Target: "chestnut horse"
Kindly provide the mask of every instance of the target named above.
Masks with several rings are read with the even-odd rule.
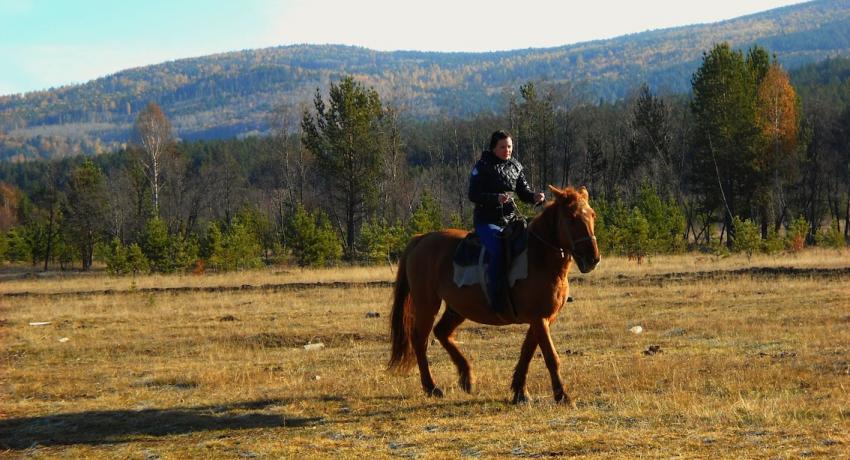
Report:
[[[526,377],[529,364],[539,344],[551,378],[555,401],[574,404],[566,392],[559,371],[559,358],[551,339],[549,327],[555,320],[568,295],[568,274],[573,258],[583,274],[594,269],[600,258],[594,234],[595,213],[588,203],[588,191],[584,188],[562,190],[549,186],[555,197],[529,225],[528,256],[528,274],[526,279],[518,280],[509,292],[517,315],[497,315],[489,306],[480,285],[457,287],[453,281],[453,255],[457,246],[469,232],[451,229],[414,236],[408,244],[400,259],[394,289],[391,323],[392,348],[389,369],[404,372],[413,367],[414,361],[418,364],[422,386],[428,395],[440,397],[444,394],[434,383],[427,357],[428,339],[442,302],[446,303],[446,310],[433,330],[436,337],[449,354],[459,373],[459,387],[468,393],[472,390],[473,376],[470,364],[458,348],[454,339],[456,328],[467,319],[489,325],[529,324],[512,380],[513,403],[527,402]]]

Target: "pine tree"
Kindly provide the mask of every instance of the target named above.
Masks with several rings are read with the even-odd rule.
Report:
[[[106,184],[100,169],[88,158],[79,166],[72,171],[68,191],[64,223],[71,239],[76,246],[82,262],[82,267],[85,271],[91,267],[94,246],[100,239],[105,230],[107,202]]]
[[[201,255],[206,261],[207,267],[216,270],[222,270],[224,265],[223,256],[224,251],[222,242],[223,238],[222,233],[218,224],[214,222],[210,222],[207,228],[206,236],[203,241]]]
[[[632,136],[627,154],[623,166],[626,173],[632,176],[627,178],[635,185],[640,184],[641,179],[649,180],[657,189],[662,197],[666,199],[674,196],[678,189],[678,184],[673,160],[671,156],[672,129],[670,125],[668,109],[663,101],[652,93],[649,87],[644,84],[641,89],[633,110],[631,124]]]
[[[327,106],[318,89],[314,100],[315,116],[305,112],[302,122],[304,144],[316,157],[319,172],[325,184],[328,208],[334,217],[344,224],[346,255],[352,261],[356,254],[356,237],[359,224],[377,202],[376,192],[382,168],[380,141],[383,111],[379,96],[374,89],[367,89],[350,77],[346,77],[338,84],[331,84]]]
[[[705,209],[713,209],[719,206],[724,209],[724,221],[731,237],[735,237],[732,217],[741,214],[746,218],[756,181],[754,162],[759,144],[759,133],[755,116],[755,78],[751,70],[759,66],[747,63],[742,52],[732,50],[728,44],[724,43],[715,46],[710,52],[704,54],[702,64],[692,78],[693,96],[691,109],[695,117],[694,138],[695,146],[691,182],[695,192],[700,195]]]
[[[440,230],[442,226],[441,212],[438,205],[429,192],[425,191],[412,214],[409,227],[409,231],[410,235],[424,233]]]
[[[155,272],[168,273],[174,271],[175,267],[169,236],[165,222],[160,217],[153,217],[146,222],[141,238],[141,248],[147,260],[149,261],[151,270]]]
[[[318,266],[330,264],[338,260],[342,254],[342,248],[338,238],[326,216],[321,212],[312,214],[299,205],[293,215],[292,226],[294,236],[292,245],[293,251],[299,265],[304,266]]]
[[[128,271],[135,276],[137,274],[142,273],[146,273],[150,271],[150,265],[141,248],[137,243],[133,243],[126,248],[126,266]]]
[[[232,223],[228,229],[221,242],[221,254],[222,266],[227,270],[242,270],[250,268],[257,268],[263,265],[260,256],[261,252],[261,248],[255,234],[252,233],[247,225],[237,218]]]

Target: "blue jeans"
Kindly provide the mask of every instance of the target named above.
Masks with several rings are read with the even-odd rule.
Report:
[[[503,292],[505,281],[502,241],[500,235],[504,227],[493,224],[480,224],[475,226],[475,230],[478,235],[481,242],[489,254],[489,263],[487,272],[488,282],[488,293],[493,309],[497,311],[504,311],[504,296]]]

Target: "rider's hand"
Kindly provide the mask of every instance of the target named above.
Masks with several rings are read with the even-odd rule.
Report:
[[[545,195],[543,192],[539,192],[534,195],[534,204],[541,203],[545,200]]]
[[[499,195],[499,202],[500,204],[504,204],[508,201],[510,200],[510,196],[506,193],[504,193]]]

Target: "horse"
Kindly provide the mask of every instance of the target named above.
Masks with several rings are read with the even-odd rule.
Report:
[[[514,404],[527,402],[530,398],[526,388],[526,376],[531,359],[539,345],[549,372],[555,401],[576,407],[574,402],[567,393],[559,371],[560,361],[550,334],[550,328],[569,295],[568,275],[573,259],[582,273],[590,273],[601,260],[594,234],[595,212],[590,206],[586,187],[559,189],[550,185],[554,198],[546,203],[542,212],[528,224],[528,273],[525,279],[517,280],[510,292],[516,315],[498,314],[491,309],[480,285],[457,287],[453,281],[453,255],[457,246],[469,232],[456,229],[449,229],[417,235],[411,238],[400,258],[394,285],[390,318],[392,347],[388,370],[406,374],[417,363],[423,389],[428,396],[443,397],[443,391],[436,386],[430,371],[427,355],[428,339],[432,329],[435,336],[448,353],[459,373],[459,388],[471,394],[474,381],[471,365],[458,348],[455,339],[456,329],[467,319],[488,325],[529,324],[511,383]],[[445,311],[439,321],[433,326],[444,300],[446,305]]]

